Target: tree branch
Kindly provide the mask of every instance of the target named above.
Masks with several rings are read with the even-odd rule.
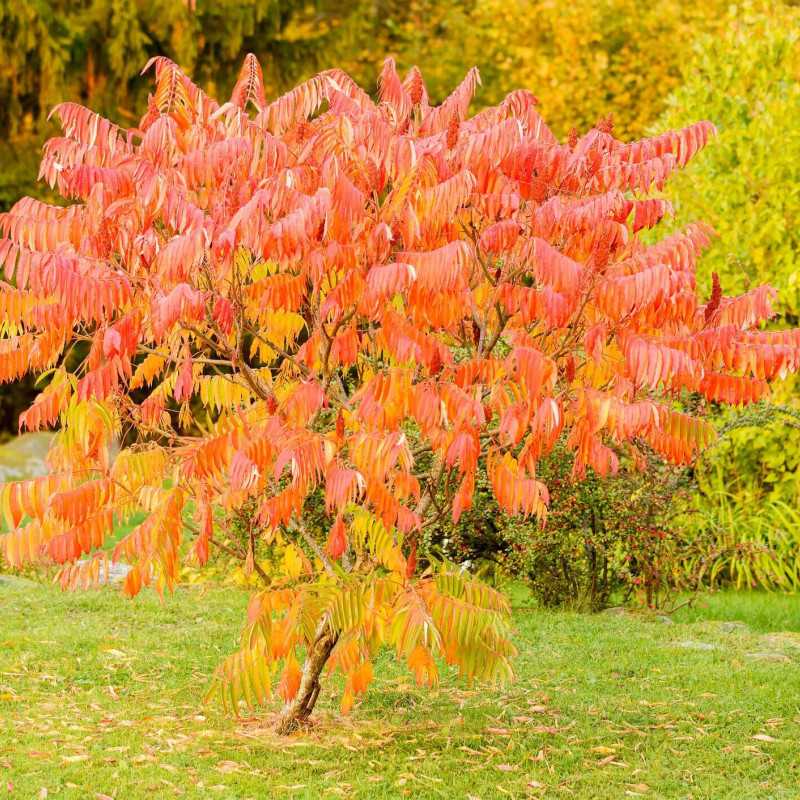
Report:
[[[301,536],[303,540],[320,560],[328,574],[335,577],[336,573],[330,561],[327,556],[319,545],[307,531],[300,521],[293,526]]]

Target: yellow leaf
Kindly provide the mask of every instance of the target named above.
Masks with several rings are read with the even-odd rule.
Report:
[[[298,578],[303,571],[303,559],[301,554],[296,546],[292,544],[288,544],[284,552],[283,561],[284,571],[289,578]]]

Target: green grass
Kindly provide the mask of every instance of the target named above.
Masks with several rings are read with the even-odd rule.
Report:
[[[268,713],[237,720],[201,704],[208,676],[221,657],[233,650],[246,601],[244,593],[226,588],[180,590],[162,605],[150,594],[129,602],[109,590],[65,595],[52,587],[0,580],[0,797],[21,798],[276,798],[492,798],[509,797],[628,798],[797,798],[800,781],[800,639],[706,621],[683,621],[670,625],[654,617],[626,614],[582,615],[518,611],[518,681],[505,688],[468,687],[447,679],[436,694],[418,690],[403,671],[385,661],[367,698],[346,718],[339,717],[336,697],[328,690],[312,731],[283,741],[270,734]],[[715,618],[745,616],[765,631],[768,609],[800,617],[800,598],[716,596],[709,607]],[[757,660],[747,653],[766,653],[775,660]]]
[[[722,591],[715,593],[701,596],[698,602],[689,607],[684,607],[676,612],[675,620],[681,622],[694,622],[699,620],[742,621],[757,631],[764,633],[779,631],[800,632],[800,595],[793,594],[770,593],[758,591]]]

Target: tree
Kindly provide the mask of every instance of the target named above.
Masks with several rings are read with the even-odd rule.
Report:
[[[344,63],[359,74],[372,76],[384,52],[390,27],[403,23],[412,9],[396,0],[374,0],[343,3],[320,0],[312,4],[295,0],[266,3],[255,0],[227,0],[223,2],[90,0],[78,3],[59,0],[23,3],[0,0],[0,40],[4,54],[0,77],[0,203],[3,212],[23,194],[34,194],[44,200],[54,200],[35,184],[35,168],[45,138],[56,130],[45,121],[50,108],[61,99],[84,103],[114,122],[129,124],[137,118],[132,111],[145,103],[150,82],[139,74],[141,65],[152,55],[166,55],[194,75],[195,81],[213,95],[218,85],[227,92],[236,80],[241,53],[253,49],[263,62],[266,86],[274,92],[283,91],[332,63]]]
[[[345,673],[344,711],[372,680],[374,652],[389,644],[423,684],[437,683],[439,656],[469,679],[496,681],[512,676],[508,605],[501,595],[452,564],[417,557],[418,538],[447,514],[455,520],[470,507],[480,462],[502,510],[545,520],[549,494],[535,467],[563,433],[574,458],[573,475],[614,472],[621,448],[635,458],[641,441],[676,464],[690,461],[714,435],[710,423],[675,407],[687,392],[730,403],[761,398],[770,380],[800,364],[800,332],[766,333],[756,326],[771,314],[769,287],[725,299],[716,287],[707,303],[698,302],[694,281],[695,259],[710,235],[700,223],[647,247],[636,235],[669,212],[668,201],[645,196],[698,151],[714,131],[704,122],[628,145],[617,141],[607,122],[562,144],[555,139],[524,90],[470,118],[467,109],[480,77],[473,69],[440,106],[432,107],[418,69],[401,79],[391,58],[383,66],[377,104],[339,69],[321,73],[268,103],[258,62],[249,55],[229,101],[219,106],[165,57],[151,60],[157,84],[138,128],[124,129],[71,102],[54,109],[65,131],[45,147],[40,174],[73,204],[58,208],[26,197],[0,218],[0,262],[8,279],[0,293],[4,338],[0,347],[0,380],[12,381],[31,371],[46,374],[46,386],[20,420],[25,430],[58,427],[47,477],[3,486],[0,503],[9,530],[1,542],[11,565],[40,560],[58,563],[63,587],[91,586],[114,558],[132,564],[123,589],[132,596],[148,585],[170,591],[177,581],[184,531],[192,538],[190,556],[204,563],[223,529],[245,522],[242,558],[267,584],[251,601],[240,650],[220,666],[213,688],[233,707],[267,701],[275,678],[284,706],[277,728],[286,733],[312,713],[325,666]],[[114,524],[142,511],[145,520],[107,550]],[[274,555],[278,570],[269,575],[258,560],[265,547]]]
[[[612,108],[618,133],[626,138],[642,136],[664,110],[668,94],[682,83],[681,67],[691,51],[692,42],[701,34],[716,35],[730,25],[729,0],[710,0],[702,4],[671,0],[645,4],[630,0],[496,0],[411,0],[413,25],[397,26],[393,41],[388,42],[402,63],[419,64],[426,76],[429,90],[434,98],[460,77],[463,64],[477,64],[486,83],[479,100],[489,104],[499,103],[508,91],[519,86],[531,89],[541,101],[541,111],[556,134],[565,136],[572,126],[584,131]],[[783,4],[760,1],[767,11]],[[730,14],[735,20],[736,8]]]
[[[0,130],[15,135],[40,123],[54,103],[63,98],[87,103],[116,121],[135,119],[130,111],[146,98],[147,83],[139,75],[140,66],[150,55],[165,54],[192,72],[202,85],[221,80],[227,90],[235,79],[241,52],[253,47],[264,58],[268,86],[282,90],[327,64],[320,63],[333,44],[349,40],[356,46],[349,28],[362,25],[364,4],[325,2],[310,4],[289,0],[269,4],[254,0],[227,0],[213,3],[152,0],[148,3],[119,0],[88,0],[78,3],[55,0],[23,4],[1,0],[0,5],[0,39],[5,47],[4,69],[0,71]]]
[[[45,137],[56,129],[45,120],[50,109],[60,98],[87,104],[116,123],[136,120],[132,110],[145,103],[150,79],[139,75],[140,67],[150,55],[165,54],[192,71],[197,81],[209,91],[217,83],[227,91],[236,80],[241,53],[253,48],[264,59],[267,87],[281,91],[336,61],[335,54],[352,58],[357,52],[367,64],[352,63],[371,76],[383,52],[379,19],[403,20],[402,4],[392,2],[298,2],[264,3],[257,0],[227,0],[223,2],[96,0],[77,3],[52,0],[32,3],[0,0],[0,41],[4,52],[0,78],[0,157],[0,212],[5,211],[23,194],[51,202],[55,200],[46,185],[36,183],[36,169]],[[13,396],[0,400],[0,437],[9,436],[16,430],[18,414],[35,396],[31,385],[17,386]]]
[[[794,122],[800,115],[800,9],[778,5],[764,9],[757,2],[740,7],[723,37],[701,37],[682,71],[682,85],[672,96],[660,125],[681,125],[701,108],[721,131],[709,153],[676,178],[671,195],[675,201],[677,223],[703,216],[720,234],[701,262],[698,273],[700,283],[709,286],[712,274],[716,272],[726,292],[741,292],[768,279],[780,290],[777,323],[796,325],[800,315],[800,228],[797,223],[800,205],[800,135]],[[714,452],[711,469],[704,471],[702,483],[711,496],[726,491],[738,507],[776,500],[796,505],[800,454],[800,434],[791,424],[775,424],[760,414],[755,424],[731,432]],[[794,379],[776,393],[775,401],[797,405],[797,383]]]

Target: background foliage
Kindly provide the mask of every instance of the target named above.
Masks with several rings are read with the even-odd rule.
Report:
[[[456,59],[455,72],[459,72],[460,62],[477,63],[485,80],[482,101],[495,104],[514,86],[528,87],[539,97],[546,120],[557,135],[566,135],[572,126],[582,131],[613,109],[616,134],[626,139],[639,137],[664,108],[668,93],[678,85],[687,46],[698,34],[719,32],[725,25],[729,0],[709,0],[701,5],[674,0],[657,3],[639,3],[634,0],[578,0],[569,3],[558,0],[478,0],[468,14],[451,13],[442,29],[441,44],[446,53],[463,51]],[[443,60],[441,70],[450,72],[451,64]],[[447,76],[443,84],[451,84],[453,76]]]
[[[745,3],[722,36],[703,35],[696,40],[682,67],[681,85],[669,99],[667,111],[652,128],[680,125],[700,113],[713,121],[720,133],[711,147],[672,183],[670,195],[676,208],[676,226],[698,217],[707,220],[720,234],[698,265],[698,283],[710,289],[712,272],[719,273],[724,291],[740,292],[765,281],[779,289],[776,326],[795,325],[800,317],[800,132],[792,120],[800,119],[800,8],[777,5],[767,10]],[[800,527],[796,512],[800,458],[800,430],[792,414],[771,414],[764,411],[725,415],[727,422],[736,425],[698,467],[697,478],[702,492],[686,525],[713,538],[718,554],[713,580],[728,581],[740,586],[796,587],[800,542]],[[797,409],[797,379],[791,378],[774,393],[773,402]]]
[[[776,6],[764,14],[751,7],[731,19],[724,36],[701,36],[692,47],[692,57],[683,61],[681,85],[669,98],[667,111],[652,127],[654,131],[686,124],[700,113],[716,124],[719,133],[712,147],[671,183],[670,197],[677,209],[676,225],[701,218],[714,227],[720,236],[698,264],[698,278],[709,286],[711,273],[718,272],[725,290],[738,293],[765,281],[779,288],[778,308],[789,325],[800,319],[800,273],[796,267],[800,239],[800,130],[789,121],[800,118],[800,9]]]
[[[538,0],[534,2],[495,0],[355,0],[346,4],[335,0],[213,0],[80,0],[41,0],[25,3],[0,0],[0,131],[4,142],[0,151],[0,207],[7,207],[17,196],[31,192],[36,152],[47,130],[44,121],[50,109],[63,98],[79,101],[120,123],[130,124],[147,96],[148,85],[138,72],[150,56],[163,53],[177,62],[209,93],[226,92],[233,85],[244,53],[252,50],[262,63],[268,90],[284,90],[320,69],[336,64],[370,87],[386,52],[394,53],[403,69],[417,63],[425,74],[433,100],[439,102],[472,64],[479,66],[485,83],[477,103],[494,105],[515,87],[528,87],[540,97],[545,117],[559,136],[574,126],[583,131],[613,107],[617,133],[623,137],[640,137],[664,109],[668,95],[687,76],[680,68],[695,37],[721,33],[740,10],[725,0],[691,4],[676,0],[644,5],[628,0]]]

